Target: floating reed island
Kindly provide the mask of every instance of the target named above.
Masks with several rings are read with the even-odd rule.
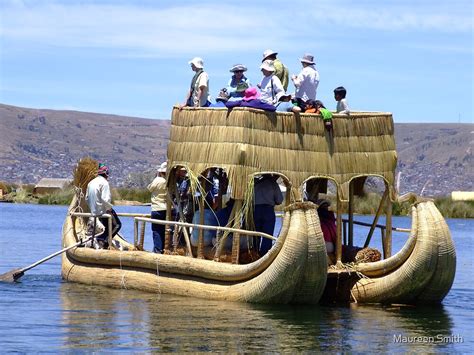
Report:
[[[218,109],[174,107],[173,111],[168,156],[167,176],[168,192],[166,221],[158,221],[146,215],[122,215],[134,219],[134,236],[115,236],[110,249],[98,250],[86,247],[73,248],[62,256],[62,276],[67,281],[219,300],[261,303],[291,303],[314,304],[322,302],[393,303],[412,304],[440,303],[450,290],[455,274],[455,251],[447,225],[432,201],[411,194],[399,197],[394,184],[397,161],[392,114],[379,112],[358,112],[349,116],[333,115],[333,130],[326,130],[320,115],[267,112],[250,108]],[[278,237],[255,231],[253,227],[254,178],[263,174],[273,174],[285,192],[284,208],[278,214],[282,219]],[[87,220],[90,214],[84,199],[85,187],[96,174],[97,162],[84,158],[78,165],[75,175],[76,195],[71,204],[63,226],[63,246],[67,247],[87,238]],[[364,185],[372,178],[378,179],[384,187],[378,210],[372,223],[357,222],[354,215],[354,198],[364,193]],[[232,198],[234,202],[228,223],[222,226],[206,224],[204,218],[205,196],[209,188],[209,171],[219,180],[219,193],[213,210],[219,211],[226,199]],[[189,224],[180,212],[175,217],[177,171],[187,172],[196,211],[200,212],[198,221]],[[334,253],[328,254],[317,210],[319,198],[331,198],[336,215],[336,240]],[[165,253],[157,254],[144,250],[145,229],[152,223],[166,224]],[[412,229],[392,227],[392,201],[411,200]],[[273,239],[274,243],[269,252],[261,257],[251,248],[254,236]],[[401,250],[392,256],[392,234],[393,230],[408,233],[409,237]],[[372,247],[375,231],[380,232],[382,253]],[[367,226],[365,235],[356,234],[354,225]],[[206,234],[210,230],[214,235],[213,245],[206,244]],[[361,247],[356,247],[355,240],[366,239]],[[385,215],[385,225],[379,224],[380,215]],[[192,242],[192,234],[197,235],[197,243]]]

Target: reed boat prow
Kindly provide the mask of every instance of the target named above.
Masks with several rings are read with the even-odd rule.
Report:
[[[404,247],[400,253],[391,258],[406,260],[397,265],[396,260],[387,259],[371,268],[360,266],[357,270],[363,274],[377,276],[360,279],[352,288],[353,297],[359,302],[366,303],[388,303],[415,304],[440,303],[449,291],[454,280],[456,265],[456,257],[453,243],[446,223],[433,202],[428,201],[417,203],[413,208],[412,216],[413,220],[412,233]],[[396,267],[392,268],[381,267],[390,263]]]

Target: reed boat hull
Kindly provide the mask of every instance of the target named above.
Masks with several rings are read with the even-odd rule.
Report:
[[[338,302],[419,304],[440,303],[449,291],[454,280],[456,261],[454,246],[446,223],[432,202],[427,201],[414,204],[412,208],[412,223],[411,234],[405,245],[398,253],[387,259],[378,262],[353,265],[340,269],[328,267],[324,240],[316,211],[312,203],[294,203],[286,209],[279,238],[268,254],[252,263],[243,265],[225,263],[176,255],[164,255],[141,251],[96,250],[89,248],[75,248],[62,255],[62,275],[65,280],[80,283],[218,300],[258,303],[298,303],[309,304]],[[68,215],[63,226],[63,247],[74,244],[84,232],[84,221],[80,218],[74,218]],[[121,239],[122,244],[133,250],[133,246]]]
[[[176,255],[163,255],[140,251],[96,250],[89,248],[74,248],[62,256],[62,277],[68,281],[119,288],[135,289],[152,292],[219,300],[259,303],[297,303],[314,304],[319,302],[326,283],[327,261],[324,241],[314,205],[310,203],[296,203],[286,209],[284,225],[279,240],[268,254],[253,263],[245,265],[236,265]],[[74,218],[68,215],[63,226],[63,246],[74,244],[84,231],[84,221],[80,218]]]

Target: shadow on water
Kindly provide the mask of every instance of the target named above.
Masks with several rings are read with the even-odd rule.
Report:
[[[331,351],[383,352],[420,350],[421,351],[450,350],[450,345],[433,342],[405,342],[397,341],[395,337],[425,337],[450,336],[452,331],[452,320],[442,307],[428,308],[365,306],[355,305],[344,307],[303,306],[291,305],[256,305],[204,300],[166,295],[144,293],[131,290],[118,290],[92,286],[63,283],[60,290],[63,313],[62,319],[64,334],[63,349],[121,350],[174,352],[197,351],[245,352],[250,351],[306,351],[310,350]]]

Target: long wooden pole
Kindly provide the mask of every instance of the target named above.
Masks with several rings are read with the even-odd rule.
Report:
[[[233,232],[232,254],[232,263],[234,264],[238,264],[239,262],[240,250],[240,233],[236,232],[234,234]],[[236,211],[233,225],[234,229],[240,227],[241,220],[241,216],[242,200],[237,200],[235,201]]]
[[[169,253],[170,249],[171,237],[170,225],[166,224],[165,227],[165,240],[164,251]],[[168,192],[167,196],[166,203],[167,210],[166,208],[166,220],[170,222],[172,215],[172,200],[170,195]]]
[[[198,234],[198,246],[197,257],[200,259],[204,259],[204,231],[203,229],[199,229]],[[202,193],[199,200],[199,207],[200,215],[199,224],[202,225],[204,224],[204,212],[205,214],[204,206],[204,202],[205,196],[202,196]]]
[[[372,224],[364,246],[364,248],[368,247],[369,244],[375,229],[377,225],[378,220],[380,216],[386,200],[388,196],[388,189],[386,189],[383,195],[381,200],[377,211]]]
[[[392,254],[392,203],[390,199],[391,198],[387,198],[386,215],[386,224],[385,245],[385,251],[386,253],[385,258],[389,258]],[[388,187],[387,190],[388,192]]]
[[[235,228],[221,227],[219,226],[201,225],[191,223],[179,222],[174,222],[158,220],[148,218],[140,217],[136,217],[136,220],[143,221],[156,224],[162,224],[169,223],[173,225],[181,226],[198,228],[210,230],[214,230],[219,231],[217,230],[228,231],[234,233],[239,233],[244,235],[253,236],[258,236],[266,238],[273,240],[277,240],[277,238],[271,235],[265,233],[254,231]]]
[[[342,267],[342,227],[343,229],[342,222],[342,217],[343,209],[342,202],[339,198],[340,196],[341,195],[337,194],[337,202],[336,231],[336,267]]]
[[[349,246],[353,247],[353,243],[354,227],[353,220],[354,208],[353,210],[354,204],[354,181],[351,181],[349,185],[349,204],[348,208],[349,220],[348,242]]]
[[[86,239],[78,242],[70,246],[60,250],[34,263],[26,267],[20,269],[16,269],[0,275],[0,281],[9,282],[13,282],[17,280],[24,275],[25,272],[43,263],[52,258],[65,252],[69,250],[77,247],[93,239],[94,234]]]

